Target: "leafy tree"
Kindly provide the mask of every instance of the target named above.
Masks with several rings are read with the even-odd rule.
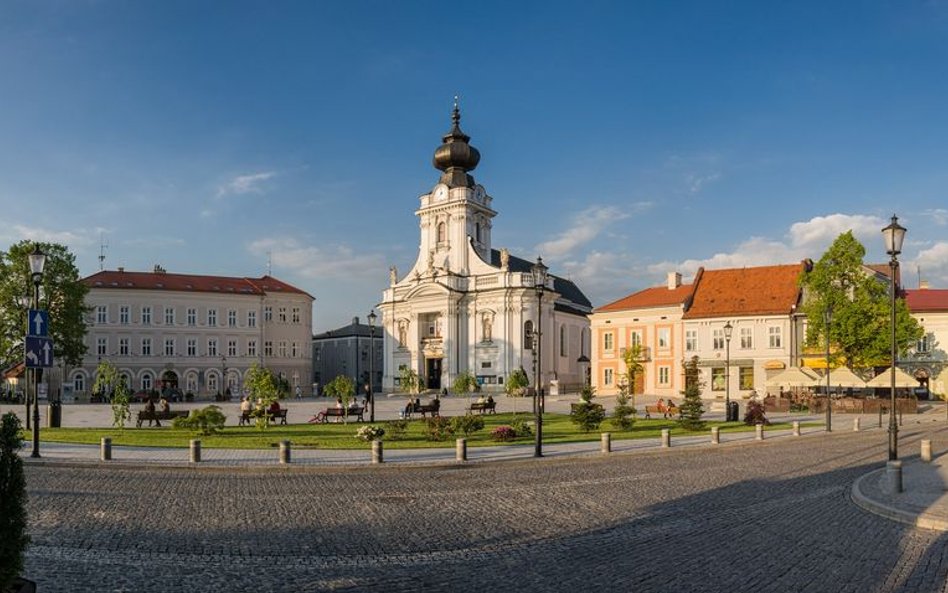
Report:
[[[30,539],[27,532],[26,485],[22,461],[18,455],[18,450],[22,447],[21,428],[19,419],[13,412],[9,412],[0,418],[0,591],[9,591],[13,581],[22,572],[24,563],[24,553]]]
[[[458,394],[462,394],[480,391],[480,385],[474,375],[469,371],[465,371],[456,376],[452,385],[452,390]]]
[[[270,418],[266,411],[272,404],[280,399],[281,393],[277,376],[268,368],[260,367],[255,362],[247,372],[244,383],[249,397],[257,402],[252,414],[256,419],[257,428],[264,429],[268,427]]]
[[[419,394],[423,385],[423,381],[416,371],[406,366],[400,370],[400,387],[411,394]]]
[[[505,386],[505,392],[511,396],[520,396],[524,394],[526,388],[530,386],[530,381],[524,369],[521,367],[512,372],[507,379]]]
[[[680,405],[680,417],[678,421],[681,426],[689,430],[701,430],[705,424],[702,418],[704,411],[701,398],[702,384],[698,367],[698,357],[696,356],[685,363],[684,367],[685,377],[685,388],[681,393],[684,399]]]
[[[355,396],[355,385],[353,381],[350,377],[343,375],[338,375],[324,387],[324,393],[330,397],[335,397],[341,400],[344,412],[343,421],[346,422],[349,405],[350,400]]]
[[[633,343],[631,346],[626,348],[623,353],[623,360],[625,364],[625,370],[620,381],[620,390],[624,387],[627,395],[631,397],[631,405],[634,410],[635,403],[635,378],[645,370],[641,362],[644,350],[640,343]]]
[[[96,378],[93,389],[94,392],[108,393],[113,415],[113,426],[117,428],[123,428],[131,416],[129,405],[129,390],[124,377],[110,361],[101,361],[96,370]]]
[[[808,273],[802,273],[800,283],[806,290],[806,299],[802,308],[807,317],[807,347],[818,348],[826,344],[824,312],[829,306],[832,312],[829,337],[843,364],[852,369],[866,368],[890,362],[891,308],[888,284],[877,279],[863,268],[865,249],[849,230],[839,236]],[[923,335],[923,329],[910,314],[902,298],[896,300],[896,340],[898,350],[904,351]]]
[[[26,327],[26,308],[17,301],[27,297],[31,307],[34,290],[27,257],[37,245],[47,256],[42,279],[40,307],[49,311],[49,325],[48,332],[54,343],[54,356],[71,366],[78,366],[87,350],[84,341],[86,330],[86,316],[89,311],[84,302],[88,289],[80,280],[79,271],[75,264],[75,257],[64,245],[21,241],[0,254],[0,361],[10,362],[24,360],[24,338]]]

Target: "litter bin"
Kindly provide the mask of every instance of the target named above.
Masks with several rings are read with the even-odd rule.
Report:
[[[739,405],[736,401],[728,402],[726,410],[726,422],[735,422],[739,420]]]
[[[62,403],[57,401],[58,402],[52,402],[47,405],[47,428],[57,428],[61,427],[62,409]]]

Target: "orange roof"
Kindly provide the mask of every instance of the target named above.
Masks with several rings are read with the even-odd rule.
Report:
[[[801,273],[805,268],[803,264],[767,266],[718,270],[705,270],[697,284],[693,301],[683,318],[688,319],[729,316],[742,316],[772,314],[789,314],[793,306],[797,303],[800,291],[798,280]]]
[[[912,289],[904,291],[906,301],[909,311],[914,313],[921,312],[929,312],[948,311],[948,289]]]
[[[163,272],[137,272],[104,270],[85,278],[81,281],[90,288],[102,288],[181,291],[186,292],[209,292],[254,295],[277,292],[301,294],[309,296],[308,293],[270,276],[264,276],[260,278],[246,278],[200,275],[178,274]]]
[[[686,301],[692,292],[693,284],[683,284],[674,289],[669,289],[666,285],[647,288],[638,292],[628,295],[618,300],[595,309],[595,312],[610,312],[644,308],[679,305]]]

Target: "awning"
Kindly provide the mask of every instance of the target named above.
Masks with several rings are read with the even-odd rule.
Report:
[[[898,388],[913,388],[919,386],[919,381],[904,371],[896,367],[895,378],[895,386]],[[890,367],[875,377],[867,383],[867,387],[875,387],[880,388],[891,387],[891,367]]]
[[[792,367],[770,378],[765,381],[765,386],[770,387],[785,387],[789,388],[796,387],[807,387],[812,386],[820,379],[817,375],[805,369],[796,367]]]
[[[769,360],[764,365],[764,370],[781,370],[786,368],[786,364],[782,361],[776,360]]]

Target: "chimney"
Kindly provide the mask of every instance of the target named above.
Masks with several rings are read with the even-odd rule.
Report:
[[[354,325],[358,325],[359,323],[359,318],[358,316],[354,316],[352,324]]]
[[[118,272],[122,273],[126,270],[123,269],[125,268],[120,266],[119,268],[118,266]]]
[[[673,290],[679,287],[681,284],[682,277],[680,273],[676,272],[669,272],[667,275],[667,287],[669,290]]]

